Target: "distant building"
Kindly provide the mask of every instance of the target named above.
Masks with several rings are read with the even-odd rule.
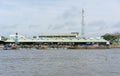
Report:
[[[44,38],[74,38],[78,37],[78,34],[74,33],[75,34],[42,34],[37,37],[42,38],[40,37]]]
[[[1,37],[0,35],[0,42],[2,38]]]
[[[16,36],[17,35],[9,35],[9,39],[12,40],[14,40]],[[25,37],[21,35],[18,35],[18,39],[25,39]]]
[[[68,45],[83,46],[87,46],[98,45],[102,46],[103,45],[107,45],[108,43],[108,41],[104,39],[99,37],[95,38],[84,38],[78,37],[78,33],[73,33],[69,34],[43,34],[36,36],[38,37],[32,38],[25,38],[24,36],[20,35],[18,35],[18,43],[23,44],[41,44],[56,45]],[[15,41],[15,39],[16,35],[10,35],[8,40],[4,42],[10,43],[14,43]]]

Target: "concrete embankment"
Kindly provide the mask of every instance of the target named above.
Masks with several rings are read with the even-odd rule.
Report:
[[[112,45],[114,44],[107,46],[66,46],[62,47],[64,46],[60,47],[62,46],[58,47],[54,46],[55,47],[45,46],[46,45],[37,46],[37,47],[38,48],[42,49],[53,48],[61,48],[74,49],[105,49],[116,48],[120,48],[120,45]],[[36,46],[30,45],[26,45],[20,46],[18,45],[19,48],[36,48],[36,47]],[[0,48],[3,48],[4,46],[5,45],[0,45]]]
[[[110,48],[120,48],[120,45],[116,44],[112,44],[111,46],[110,44]]]
[[[111,47],[107,46],[72,46],[68,47],[68,49],[109,49]]]

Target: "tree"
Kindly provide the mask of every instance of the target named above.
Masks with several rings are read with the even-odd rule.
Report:
[[[34,36],[32,37],[36,39],[37,37],[38,36]]]
[[[118,44],[119,42],[120,37],[120,33],[108,34],[108,33],[102,36],[105,40],[107,40],[111,43],[113,44],[114,43]]]
[[[3,41],[7,41],[5,40],[9,39],[3,36],[1,36],[1,40]]]

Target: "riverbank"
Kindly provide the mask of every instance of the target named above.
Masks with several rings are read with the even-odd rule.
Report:
[[[61,48],[74,49],[107,49],[116,48],[120,48],[120,45],[116,45],[102,46],[61,46],[57,47],[59,46],[55,47],[57,46],[52,47],[45,45],[39,45],[41,46],[35,45],[21,45],[23,46],[18,45],[19,48],[31,48],[42,49],[55,48]],[[0,45],[0,48],[3,48],[4,46],[5,45]]]
[[[113,44],[109,46],[111,47],[109,48],[120,48],[120,45],[115,44]]]
[[[110,47],[108,46],[72,46],[68,47],[68,49],[110,49]]]

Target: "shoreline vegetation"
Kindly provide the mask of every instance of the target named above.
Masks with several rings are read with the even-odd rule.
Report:
[[[113,48],[114,47],[119,47],[120,43],[120,33],[116,33],[110,34],[108,33],[102,36],[105,40],[109,41]]]

